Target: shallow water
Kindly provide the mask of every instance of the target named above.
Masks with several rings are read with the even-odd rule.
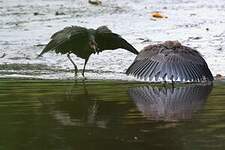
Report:
[[[150,44],[153,44],[168,40],[178,40],[183,44],[195,48],[202,54],[209,66],[214,76],[217,74],[225,75],[225,71],[224,67],[225,61],[225,20],[225,11],[224,13],[225,4],[225,0],[216,0],[212,2],[211,0],[170,0],[162,1],[158,0],[154,1],[146,0],[102,0],[102,5],[96,6],[88,4],[88,0],[35,0],[35,2],[28,0],[0,0],[0,77],[21,77],[49,79],[62,79],[73,78],[73,73],[69,71],[74,68],[65,55],[57,55],[53,53],[47,53],[41,58],[37,58],[37,56],[48,42],[51,35],[67,26],[75,25],[84,26],[90,28],[96,28],[102,25],[106,25],[115,32],[121,35],[135,47],[140,51],[144,47]],[[97,55],[92,55],[87,65],[87,71],[86,76],[90,79],[119,79],[128,80],[124,73],[136,56],[122,49],[113,51],[105,51]],[[156,19],[151,17],[151,12],[159,11],[169,18],[163,19]],[[73,55],[72,57],[77,64],[80,70],[83,66],[84,60],[80,59]],[[56,15],[56,11],[62,14],[63,15]]]
[[[215,83],[213,87],[209,85],[177,85],[174,90],[169,86],[165,87],[160,85],[151,85],[143,83],[119,81],[89,81],[81,82],[49,80],[0,80],[0,149],[49,149],[64,149],[68,150],[77,149],[81,150],[92,149],[166,149],[200,149],[204,150],[219,149],[224,149],[225,145],[225,101],[225,83]]]

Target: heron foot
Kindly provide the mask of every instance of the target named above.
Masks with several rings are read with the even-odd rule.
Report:
[[[87,80],[87,78],[85,77],[83,77],[82,80],[83,81]]]
[[[82,79],[84,80],[88,79],[84,76],[84,70],[82,73],[83,78]]]

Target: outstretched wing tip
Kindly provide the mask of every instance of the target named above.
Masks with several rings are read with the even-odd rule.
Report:
[[[128,42],[118,34],[110,32],[97,32],[96,35],[96,41],[98,44],[99,49],[101,49],[101,51],[106,50],[114,50],[119,48],[127,50],[135,54],[139,54],[139,52]]]
[[[139,79],[151,82],[154,81],[164,81],[191,82],[212,81],[213,81],[213,77],[211,72],[209,69],[206,65],[200,66],[188,64],[179,64],[173,65],[175,64],[169,63],[165,64],[150,60],[151,59],[144,59],[146,60],[142,60],[134,61],[126,71],[126,75],[133,76]]]

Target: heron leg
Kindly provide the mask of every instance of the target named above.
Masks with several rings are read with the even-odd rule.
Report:
[[[75,72],[75,76],[77,76],[78,69],[76,65],[72,59],[71,60],[70,54],[67,54],[67,56],[70,61],[74,66]]]
[[[172,80],[172,88],[174,89],[175,86],[174,85],[175,82]]]
[[[82,73],[83,77],[84,77],[85,68],[88,61],[89,57],[85,59],[85,61]]]

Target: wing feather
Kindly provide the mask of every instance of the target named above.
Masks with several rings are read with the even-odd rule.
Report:
[[[145,80],[149,79],[149,76],[152,71],[152,68],[156,62],[152,61],[149,61],[149,66],[143,75]]]
[[[139,54],[139,52],[129,43],[119,35],[114,33],[112,33],[105,29],[103,31],[103,29],[101,30],[96,32],[95,38],[97,45],[98,43],[98,48],[100,52],[104,50],[112,50],[120,48],[127,50],[135,54]]]
[[[40,56],[49,51],[55,50],[56,53],[60,53],[64,54],[69,52],[73,52],[79,50],[80,50],[87,45],[88,39],[88,30],[85,28],[77,26],[73,26],[71,27],[67,27],[55,33],[51,36],[51,40],[42,51],[39,56]]]
[[[140,61],[134,64],[135,69],[134,74],[136,77],[137,75],[138,74],[140,69],[142,68],[143,64],[144,61]],[[136,66],[138,67],[135,67]]]
[[[142,78],[144,73],[145,73],[145,69],[148,67],[149,63],[148,61],[144,61],[144,63],[142,63],[140,68],[137,73],[137,77],[138,75],[141,79]]]

